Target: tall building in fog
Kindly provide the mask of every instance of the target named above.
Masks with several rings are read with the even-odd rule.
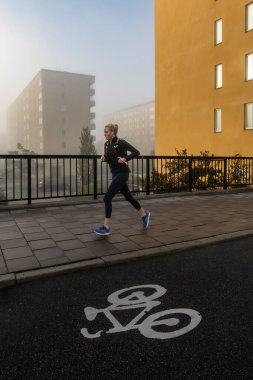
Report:
[[[154,149],[155,143],[154,139],[155,129],[155,108],[154,101],[141,104],[128,108],[119,110],[119,111],[106,115],[103,119],[103,123],[104,125],[112,123],[119,125],[119,137],[125,139],[139,150],[141,155],[149,155],[154,154]]]
[[[80,138],[82,128],[87,126],[91,130],[95,130],[95,114],[92,109],[95,105],[94,97],[95,93],[94,84],[95,80],[95,76],[49,70],[42,69],[25,88],[12,104],[7,111],[7,140],[8,150],[16,150],[17,143],[21,143],[24,147],[38,154],[79,154]]]

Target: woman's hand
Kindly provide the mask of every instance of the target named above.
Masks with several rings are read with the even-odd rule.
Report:
[[[106,156],[104,155],[102,155],[100,159],[102,160],[100,161],[104,161],[102,162],[106,161]]]
[[[118,163],[121,163],[122,164],[126,162],[126,158],[124,157],[117,157]]]

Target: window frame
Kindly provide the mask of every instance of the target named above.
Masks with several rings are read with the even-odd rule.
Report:
[[[248,10],[251,5],[252,7],[252,12],[253,10],[253,2],[251,2],[245,5],[245,32],[248,32],[253,30],[253,19],[252,22],[252,27],[249,28],[248,26],[249,22],[249,12]],[[253,13],[252,16],[253,18]]]
[[[218,18],[220,19],[215,20],[214,27],[214,42],[215,46],[221,44],[223,41],[223,22],[222,18]],[[218,43],[218,30],[217,25],[218,27],[218,22],[221,22],[221,39]]]
[[[246,81],[250,81],[253,80],[253,56],[253,52],[252,52],[245,54],[245,74],[246,78],[245,79]],[[249,58],[248,60],[249,56],[251,56],[252,58],[251,77],[249,77]]]
[[[219,89],[223,87],[223,64],[221,63],[217,64],[215,66],[215,89]],[[218,83],[218,79],[219,77],[218,72],[218,68],[221,67],[221,84],[219,87]]]
[[[244,104],[244,130],[247,131],[253,130],[253,102],[249,102]],[[252,109],[251,110],[251,127],[247,127],[247,107],[250,105]]]
[[[218,107],[214,109],[214,133],[222,133],[222,112],[221,108],[218,108]],[[216,111],[220,111],[219,114],[219,121],[218,118],[218,112]],[[220,124],[219,129],[218,128],[218,120]]]

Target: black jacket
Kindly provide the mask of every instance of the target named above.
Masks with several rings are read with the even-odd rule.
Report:
[[[138,150],[136,149],[126,141],[125,140],[114,137],[111,142],[107,141],[105,142],[104,147],[104,155],[110,167],[112,173],[114,174],[122,172],[130,172],[130,170],[127,164],[125,163],[118,163],[117,158],[118,157],[125,157],[127,162],[128,161],[136,157],[140,154]],[[131,152],[131,154],[127,155],[127,151]]]

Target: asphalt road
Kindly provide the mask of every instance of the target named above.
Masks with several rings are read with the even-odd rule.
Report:
[[[37,281],[2,290],[0,294],[0,378],[4,380],[19,379],[172,379],[205,379],[230,380],[253,379],[253,308],[252,304],[253,286],[253,237],[218,245],[127,264],[95,269]],[[129,289],[122,292],[114,293],[122,289]]]

